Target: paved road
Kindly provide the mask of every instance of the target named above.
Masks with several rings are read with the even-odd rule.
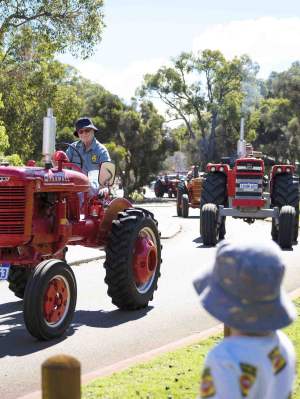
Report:
[[[0,399],[15,399],[22,395],[40,388],[40,365],[49,356],[63,352],[75,356],[81,361],[83,374],[94,370],[137,355],[208,328],[217,323],[201,309],[191,284],[192,280],[213,260],[215,249],[203,247],[199,234],[199,226],[198,211],[192,210],[190,219],[180,219],[182,226],[182,232],[170,240],[163,240],[163,254],[162,275],[159,281],[159,288],[149,309],[133,312],[121,312],[110,303],[110,299],[106,294],[106,287],[104,281],[103,259],[74,268],[78,285],[78,301],[73,324],[66,337],[50,342],[36,342],[25,330],[22,318],[22,302],[16,300],[3,283],[0,288]],[[242,236],[246,241],[252,234],[263,240],[270,240],[270,224],[266,222],[256,222],[252,227],[238,220],[231,220],[227,222],[228,237],[234,240]],[[299,270],[300,246],[296,246],[293,251],[287,251],[283,253],[289,269],[284,284],[290,290],[300,287],[300,275]],[[175,206],[153,206],[148,208],[154,210],[158,219],[167,218],[178,219],[175,215]]]

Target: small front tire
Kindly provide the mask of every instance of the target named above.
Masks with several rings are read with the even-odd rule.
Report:
[[[72,321],[76,305],[77,295],[77,288],[74,274],[70,266],[62,260],[52,259],[42,262],[35,268],[27,284],[24,296],[24,319],[26,327],[30,334],[40,340],[47,340],[57,338],[63,335]]]
[[[27,282],[29,278],[32,271],[29,267],[18,266],[12,265],[10,268],[8,278],[9,285],[9,289],[14,293],[17,298],[23,299]]]
[[[214,204],[209,203],[202,206],[201,213],[200,221],[201,225],[200,229],[202,237],[203,244],[209,246],[215,246],[217,242],[218,236],[217,227],[218,207]]]
[[[287,249],[291,248],[293,243],[294,227],[295,216],[296,212],[294,207],[288,205],[281,207],[279,218],[278,244],[279,244],[282,249]]]
[[[182,205],[182,214],[183,218],[187,218],[189,214],[189,199],[188,194],[183,194],[182,197],[181,201]]]

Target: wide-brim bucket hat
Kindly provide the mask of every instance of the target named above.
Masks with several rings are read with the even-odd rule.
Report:
[[[197,292],[201,297],[201,302],[204,308],[213,316],[220,321],[229,326],[245,332],[255,333],[273,331],[289,325],[296,317],[296,310],[293,304],[281,286],[285,268],[278,245],[272,242],[265,243],[257,242],[232,244],[223,240],[217,250],[215,261],[206,273],[194,281],[194,286]]]
[[[78,137],[78,131],[81,129],[86,128],[90,128],[94,130],[96,133],[98,130],[98,129],[93,123],[91,119],[87,117],[83,117],[78,119],[75,124],[75,131],[73,132],[76,137]]]

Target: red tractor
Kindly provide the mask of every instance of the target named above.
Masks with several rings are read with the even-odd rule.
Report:
[[[24,299],[24,320],[29,333],[38,339],[47,340],[61,336],[69,326],[72,320],[76,304],[77,290],[75,276],[70,266],[65,261],[66,245],[78,245],[106,249],[106,259],[104,265],[106,273],[105,279],[112,302],[120,309],[134,310],[146,307],[152,299],[160,275],[161,253],[160,235],[157,222],[151,212],[141,208],[133,208],[131,203],[123,198],[110,199],[105,195],[100,195],[95,186],[110,187],[114,182],[115,166],[110,162],[104,162],[96,173],[86,176],[77,165],[70,163],[66,154],[62,151],[55,151],[55,119],[50,108],[44,122],[43,153],[45,159],[45,167],[30,166],[22,167],[0,166],[0,278],[8,280],[10,289],[19,297]]]
[[[177,187],[180,181],[180,178],[178,174],[172,174],[174,175],[169,174],[171,175],[165,175],[164,177],[160,176],[157,179],[154,185],[154,192],[156,197],[163,197],[166,192],[169,198],[175,197],[176,199],[177,193]]]
[[[297,242],[299,217],[299,177],[295,175],[295,165],[273,165],[268,179],[265,178],[265,166],[260,154],[254,151],[246,151],[246,144],[243,138],[243,131],[241,127],[241,135],[238,146],[238,158],[234,163],[233,167],[225,163],[214,164],[210,162],[207,166],[207,174],[203,187],[201,201],[200,233],[202,237],[204,245],[215,245],[218,240],[225,238],[225,221],[226,215],[241,219],[250,224],[259,219],[272,218],[272,226],[271,233],[273,240],[277,241],[281,248],[289,248]],[[263,192],[267,185],[270,192]]]

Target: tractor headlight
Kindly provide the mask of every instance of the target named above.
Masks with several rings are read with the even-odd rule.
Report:
[[[225,170],[223,166],[222,165],[219,169],[219,171],[223,172]]]
[[[278,167],[276,171],[277,173],[281,173],[282,172],[282,168],[280,167]]]
[[[210,170],[211,172],[215,172],[216,171],[216,167],[214,166],[212,166]]]
[[[291,168],[289,167],[287,167],[286,170],[287,173],[290,173],[291,172]]]

